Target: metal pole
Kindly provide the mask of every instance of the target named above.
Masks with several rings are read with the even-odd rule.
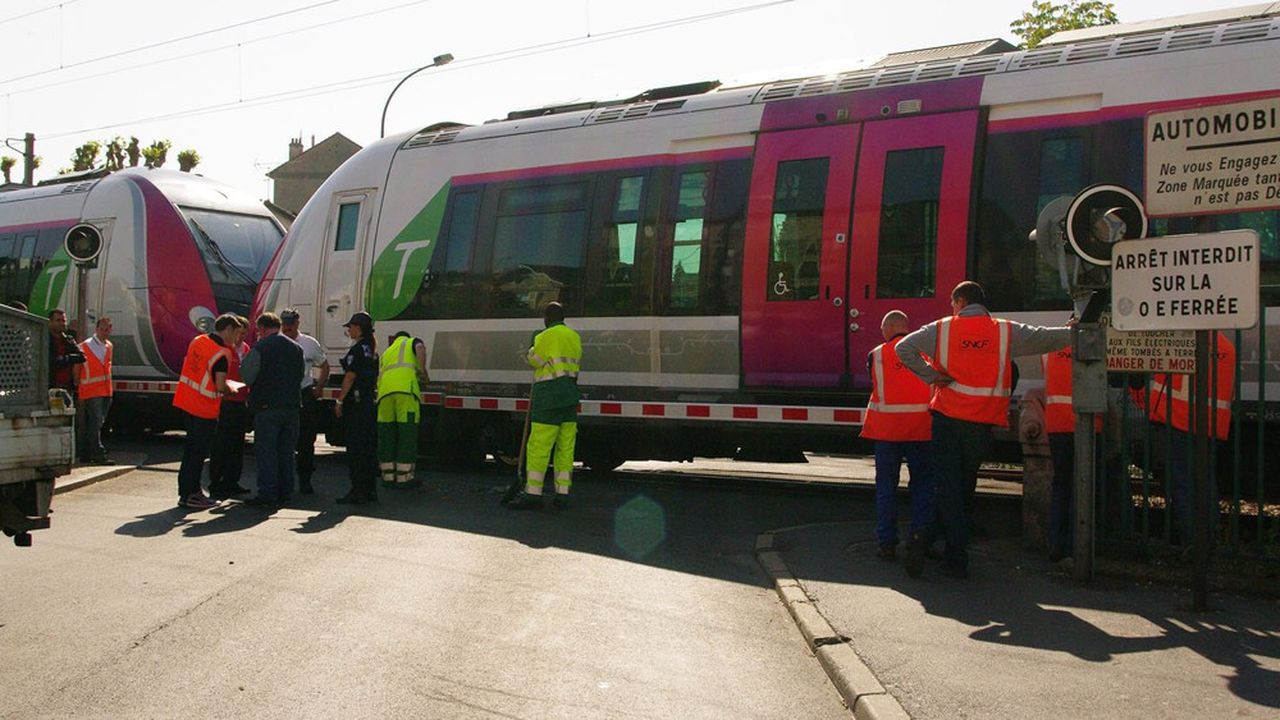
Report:
[[[1075,470],[1074,503],[1075,507],[1075,525],[1073,535],[1073,579],[1079,582],[1091,582],[1093,578],[1096,468],[1095,457],[1094,413],[1078,413],[1074,432]]]
[[[1211,333],[1207,331],[1196,331],[1196,369],[1193,400],[1194,414],[1194,439],[1195,445],[1191,510],[1193,514],[1193,567],[1192,572],[1193,610],[1198,611],[1208,611],[1208,573],[1210,537],[1209,459],[1208,414],[1212,404],[1209,385],[1211,355],[1210,351]]]
[[[75,326],[76,337],[79,342],[87,338],[87,332],[88,323],[86,311],[87,301],[87,282],[88,268],[85,264],[77,263],[76,283],[77,287],[77,302]]]

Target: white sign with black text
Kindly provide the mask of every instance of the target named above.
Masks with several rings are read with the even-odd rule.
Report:
[[[1252,328],[1258,321],[1260,256],[1259,240],[1256,231],[1244,229],[1212,233],[1170,236],[1118,242],[1112,246],[1112,327],[1121,330],[1215,330]]]
[[[1266,99],[1148,114],[1146,121],[1145,209],[1150,217],[1248,211],[1280,208],[1280,96]]]

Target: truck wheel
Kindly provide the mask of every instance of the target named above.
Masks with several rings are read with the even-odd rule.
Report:
[[[13,539],[15,546],[22,547],[30,547],[32,544],[32,535],[28,532],[22,532],[14,535]]]

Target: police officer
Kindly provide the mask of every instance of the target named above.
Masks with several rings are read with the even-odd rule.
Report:
[[[941,533],[946,539],[946,557],[942,570],[951,577],[968,577],[967,546],[971,519],[966,509],[967,479],[975,476],[991,442],[993,428],[1007,426],[1009,399],[1013,382],[1013,357],[1054,351],[1069,344],[1071,329],[1030,326],[1008,320],[992,318],[984,305],[985,293],[977,282],[967,281],[958,284],[951,293],[953,315],[928,324],[901,339],[894,349],[901,361],[925,382],[935,387],[930,403],[933,458],[936,482],[934,526],[913,534],[908,545],[905,567],[911,578],[922,573],[925,550],[935,534]]]
[[[335,414],[344,421],[351,487],[347,494],[337,499],[339,504],[358,504],[376,500],[378,469],[376,454],[376,388],[378,368],[372,317],[363,312],[356,312],[344,326],[349,336],[354,342],[340,363],[344,370],[344,374]]]
[[[417,459],[420,412],[420,383],[426,381],[424,360],[425,345],[402,330],[393,337],[389,346],[381,355],[377,387],[377,431],[378,455],[383,486],[403,488],[416,484],[415,465]]]
[[[565,510],[570,489],[577,427],[576,414],[580,397],[577,384],[582,352],[580,335],[564,324],[564,308],[557,302],[550,302],[544,312],[545,329],[536,335],[526,357],[534,372],[530,406],[531,427],[526,450],[526,483],[524,491],[507,504],[510,509],[528,509],[540,505],[546,470],[554,449],[554,463],[555,507]]]
[[[897,515],[897,491],[902,462],[906,460],[910,473],[909,488],[911,500],[911,529],[914,534],[927,527],[933,520],[933,481],[930,455],[931,421],[929,413],[930,388],[901,362],[895,352],[895,347],[908,332],[908,318],[901,310],[891,310],[883,317],[881,327],[886,342],[873,349],[868,356],[868,368],[873,384],[860,436],[875,441],[875,468],[878,557],[894,561],[898,542]]]

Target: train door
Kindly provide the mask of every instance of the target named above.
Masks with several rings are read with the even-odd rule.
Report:
[[[856,388],[868,387],[867,353],[884,340],[879,327],[884,313],[895,308],[907,313],[911,329],[950,313],[950,291],[965,275],[973,158],[978,119],[977,111],[960,112],[871,122],[864,125],[854,203],[846,321],[849,340],[848,371]]]
[[[741,332],[743,381],[746,386],[837,387],[845,370],[846,355],[844,329],[849,217],[859,126],[846,125],[762,134],[757,142],[745,245]]]
[[[319,338],[327,351],[342,353],[351,345],[343,326],[353,313],[365,309],[362,301],[363,279],[362,258],[367,255],[368,231],[371,224],[374,190],[364,190],[336,194],[333,199],[327,223],[326,244],[323,254],[323,266],[319,283],[319,307],[323,308],[323,316],[318,326]]]

